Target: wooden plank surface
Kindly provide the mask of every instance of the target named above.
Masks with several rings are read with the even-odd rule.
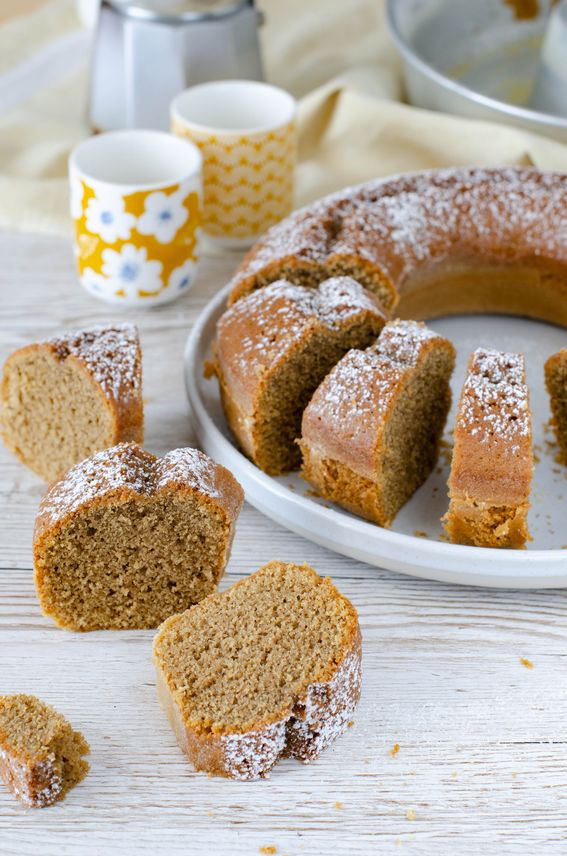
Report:
[[[567,595],[562,591],[520,592],[451,587],[380,571],[336,555],[287,532],[248,506],[241,516],[225,586],[272,558],[308,561],[320,572],[331,575],[359,610],[364,639],[364,689],[354,726],[312,766],[284,761],[266,781],[243,784],[196,774],[179,751],[156,699],[150,653],[152,632],[98,632],[81,636],[60,630],[41,615],[34,594],[31,565],[31,531],[43,484],[2,449],[0,453],[0,692],[33,692],[60,708],[85,735],[92,746],[90,775],[60,806],[27,812],[5,791],[0,789],[0,856],[100,856],[119,851],[124,854],[316,854],[479,854],[482,848],[501,854],[565,854],[567,830]],[[197,287],[177,303],[153,311],[121,312],[87,297],[75,281],[70,246],[63,240],[4,234],[0,238],[0,360],[19,345],[70,326],[127,316],[139,324],[143,346],[148,449],[158,453],[193,440],[182,380],[182,354],[187,333],[199,310],[225,281],[239,257],[229,256],[206,259]],[[533,661],[533,669],[522,665],[520,657]]]

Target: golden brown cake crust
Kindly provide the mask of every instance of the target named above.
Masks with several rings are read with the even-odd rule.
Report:
[[[197,770],[235,779],[250,780],[265,777],[280,758],[290,756],[306,762],[312,760],[349,726],[351,717],[360,697],[361,683],[361,635],[356,611],[350,602],[340,594],[328,578],[323,580],[307,565],[292,567],[311,576],[329,592],[330,596],[346,606],[348,618],[346,632],[341,649],[333,662],[327,664],[317,683],[307,685],[302,693],[288,706],[255,723],[254,728],[243,732],[224,729],[212,731],[193,728],[185,722],[180,708],[175,699],[177,688],[173,676],[169,674],[162,660],[161,649],[163,643],[183,619],[183,615],[171,616],[160,628],[154,640],[154,659],[157,675],[157,691],[179,744]],[[268,572],[281,563],[271,562],[251,576]],[[249,577],[235,585],[241,587],[247,585]],[[222,593],[211,597],[223,597]]]
[[[352,275],[380,295],[387,309],[391,309],[401,297],[400,312],[404,317],[425,318],[446,312],[500,311],[531,315],[567,325],[567,245],[565,241],[567,175],[522,168],[477,168],[472,167],[410,174],[347,188],[298,211],[270,230],[248,253],[231,281],[230,303],[280,277],[310,285],[338,272]],[[421,277],[424,270],[431,269],[436,282],[425,282]]]
[[[52,485],[42,499],[36,519],[33,544],[36,588],[43,611],[53,616],[57,622],[75,630],[90,629],[61,618],[54,603],[47,581],[47,575],[57,573],[46,564],[46,555],[49,547],[61,532],[72,523],[74,518],[89,510],[132,501],[142,504],[160,496],[194,496],[201,505],[212,512],[219,512],[229,536],[224,544],[220,544],[215,584],[221,576],[229,556],[234,536],[234,526],[244,500],[243,490],[231,472],[200,451],[190,448],[177,449],[159,459],[136,444],[119,444],[77,464],[59,481]],[[123,626],[146,626],[136,623]]]
[[[468,372],[460,399],[454,435],[454,447],[449,485],[450,507],[444,521],[451,541],[480,546],[507,547],[523,547],[528,536],[527,515],[533,470],[532,436],[528,389],[526,384],[524,359],[522,355],[477,348],[469,360]]]
[[[138,330],[133,324],[123,324],[103,325],[53,337],[44,344],[58,361],[70,359],[80,365],[99,388],[113,411],[114,421],[114,438],[110,446],[120,442],[143,442],[142,360]]]
[[[303,457],[302,475],[325,497],[380,525],[389,525],[391,519],[382,502],[382,470],[388,448],[387,430],[394,410],[416,371],[432,352],[444,352],[447,368],[440,390],[439,435],[434,437],[430,467],[435,463],[440,435],[450,404],[448,382],[455,358],[454,348],[449,341],[417,322],[397,321],[386,325],[376,343],[364,351],[352,350],[331,371],[316,391],[303,416],[301,446]]]
[[[175,450],[159,458],[136,444],[119,444],[77,464],[68,474],[51,486],[42,499],[35,522],[34,544],[40,542],[46,532],[65,525],[69,517],[94,504],[107,504],[115,497],[153,496],[157,493],[178,490],[198,493],[222,505],[231,521],[236,520],[244,499],[242,488],[231,473],[199,450],[187,447]]]
[[[552,413],[552,423],[560,449],[559,458],[560,462],[567,464],[567,349],[563,349],[548,358],[545,364],[545,377],[546,387],[549,394]]]
[[[144,419],[142,389],[142,361],[138,330],[133,324],[119,324],[102,325],[71,332],[66,332],[42,342],[30,344],[10,355],[5,364],[1,390],[4,415],[9,394],[11,365],[26,355],[46,354],[57,364],[71,363],[94,390],[102,408],[110,414],[111,430],[102,447],[115,445],[120,442],[143,442],[144,432]],[[29,467],[45,478],[44,470],[27,459],[18,445],[18,438],[3,418],[3,438],[6,445]],[[74,460],[68,462],[68,466],[78,462]]]
[[[218,322],[215,352],[215,370],[219,379],[223,404],[228,423],[245,453],[266,471],[276,474],[281,471],[268,464],[263,453],[259,424],[266,395],[275,376],[288,363],[301,355],[302,349],[317,345],[318,375],[316,382],[308,391],[307,402],[312,391],[323,376],[350,346],[368,344],[378,333],[387,320],[377,298],[348,276],[327,279],[316,288],[307,288],[282,281],[276,282],[238,302],[224,313]],[[325,348],[333,348],[331,362],[325,362]]]

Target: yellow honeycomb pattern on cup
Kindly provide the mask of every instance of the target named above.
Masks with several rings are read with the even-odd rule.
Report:
[[[268,228],[288,215],[293,208],[294,176],[297,146],[295,120],[273,130],[251,134],[222,132],[210,133],[190,127],[173,117],[172,132],[188,139],[199,147],[203,156],[204,207],[203,230],[213,238],[243,240],[256,238]]]
[[[94,295],[113,302],[163,302],[189,287],[193,282],[198,259],[198,245],[201,220],[201,203],[199,189],[194,180],[157,189],[126,192],[100,184],[92,186],[80,175],[71,175],[71,208],[75,230],[75,252],[79,273],[84,286]]]

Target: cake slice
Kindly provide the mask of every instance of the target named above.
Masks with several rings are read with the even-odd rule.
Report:
[[[300,453],[295,441],[300,435],[302,413],[315,389],[327,373],[350,348],[366,346],[375,339],[385,322],[385,317],[376,297],[351,278],[341,277],[327,280],[317,288],[307,288],[282,281],[267,286],[236,303],[220,319],[217,330],[215,370],[219,380],[223,405],[228,424],[244,452],[266,473],[277,475],[299,467]]]
[[[140,343],[136,327],[130,324],[112,324],[64,334],[46,341],[29,345],[14,352],[6,361],[1,388],[2,430],[5,444],[29,467],[47,481],[55,480],[74,464],[94,453],[122,441],[143,442],[143,411]]]
[[[552,422],[560,449],[560,458],[562,462],[567,464],[567,349],[563,349],[557,353],[549,357],[545,364],[545,377],[546,385],[550,398],[550,402],[553,416]]]
[[[527,517],[533,468],[532,431],[523,355],[478,348],[469,359],[468,372],[460,399],[454,435],[454,446],[449,485],[450,507],[443,521],[450,541],[462,544],[489,547],[522,548],[529,537]]]
[[[395,321],[386,325],[376,343],[365,350],[353,350],[346,354],[318,387],[304,413],[300,446],[303,457],[302,476],[315,487],[320,495],[381,526],[389,526],[399,510],[428,476],[437,461],[440,440],[451,401],[449,383],[455,360],[455,350],[448,340],[414,321]]]
[[[70,789],[80,782],[88,772],[89,766],[83,756],[89,753],[88,743],[80,733],[74,730],[67,720],[53,708],[32,695],[17,694],[0,696],[0,777],[17,798],[27,807],[44,807],[62,799]]]
[[[309,566],[272,562],[226,591],[212,595],[190,610],[167,619],[153,641],[158,693],[180,745],[197,770],[243,780],[265,777],[280,757],[291,756],[305,762],[315,759],[348,725],[361,693],[361,639],[356,611],[328,579],[321,579]]]
[[[214,590],[227,563],[233,539],[235,522],[243,501],[243,490],[230,472],[197,450],[189,448],[176,449],[159,459],[135,444],[120,444],[81,462],[50,488],[40,504],[34,535],[34,557],[36,588],[42,610],[64,628],[82,630],[155,627],[165,618],[198,602]]]

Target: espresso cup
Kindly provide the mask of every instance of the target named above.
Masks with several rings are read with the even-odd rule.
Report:
[[[72,152],[69,163],[71,211],[75,229],[75,250],[80,280],[88,292],[108,302],[131,306],[149,306],[170,301],[184,293],[193,283],[198,265],[202,186],[202,159],[199,149],[187,141],[163,132],[144,130],[126,130],[96,135],[82,142]]]
[[[292,96],[283,90],[267,84],[254,81],[215,81],[191,87],[178,95],[171,104],[171,128],[174,133],[191,141],[199,147],[203,156],[203,182],[204,186],[203,229],[207,237],[224,247],[248,247],[268,228],[291,212],[293,205],[294,179],[297,144],[296,103]]]

